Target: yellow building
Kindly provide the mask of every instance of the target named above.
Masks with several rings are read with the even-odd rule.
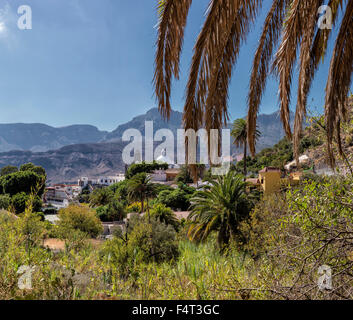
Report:
[[[267,167],[265,168],[259,172],[259,181],[265,194],[267,194],[279,191],[281,187],[281,176],[282,174],[280,169],[271,167]]]
[[[262,190],[265,194],[269,194],[280,191],[282,187],[286,187],[299,184],[301,179],[302,173],[298,172],[291,173],[289,177],[282,177],[282,173],[280,169],[272,167],[267,167],[259,172],[259,177],[256,179],[247,179],[246,181],[251,185],[257,188]],[[248,188],[249,191],[252,188]]]

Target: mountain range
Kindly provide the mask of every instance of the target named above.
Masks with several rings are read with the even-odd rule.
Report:
[[[28,162],[43,166],[47,172],[49,182],[71,182],[82,176],[89,176],[110,175],[125,170],[121,155],[123,149],[126,143],[121,140],[124,130],[131,128],[138,129],[144,136],[145,121],[153,121],[154,131],[164,128],[168,128],[174,132],[182,127],[182,112],[173,111],[168,122],[161,117],[156,107],[141,115],[137,116],[127,123],[120,125],[112,132],[101,131],[96,127],[89,125],[75,125],[58,128],[51,127],[44,124],[0,124],[0,167],[7,165],[19,165]],[[258,115],[258,125],[262,135],[257,144],[258,151],[276,144],[284,135],[278,112],[268,115]],[[242,151],[233,147],[232,154],[238,154]]]

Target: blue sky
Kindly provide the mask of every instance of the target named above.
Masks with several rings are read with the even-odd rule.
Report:
[[[39,122],[55,126],[75,124],[92,124],[103,130],[113,130],[120,124],[156,106],[152,84],[156,35],[155,25],[157,21],[156,0],[139,0],[133,1],[117,0],[0,0],[0,123],[22,122],[27,123]],[[259,36],[259,31],[270,1],[265,1],[262,14],[242,50],[231,82],[229,107],[232,119],[246,115],[246,100],[251,63]],[[195,0],[189,17],[182,60],[180,81],[173,84],[172,108],[181,111],[194,42],[202,24],[208,0]],[[309,102],[312,107],[319,107],[323,105],[329,59],[327,59],[317,75]],[[272,79],[268,84],[261,108],[261,113],[269,113],[278,110],[277,83]],[[33,30],[18,30],[17,25],[17,8],[22,4],[31,5],[33,16]]]

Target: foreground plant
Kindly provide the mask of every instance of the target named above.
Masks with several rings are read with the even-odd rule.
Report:
[[[307,99],[314,76],[327,51],[329,37],[333,29],[318,26],[318,9],[327,2],[323,0],[272,0],[272,5],[267,15],[254,59],[248,95],[248,139],[251,152],[255,155],[256,127],[257,116],[270,70],[270,64],[274,57],[273,69],[279,79],[280,110],[282,122],[288,137],[292,138],[290,123],[290,103],[293,73],[298,58],[299,71],[297,101],[293,139],[295,158],[299,158],[299,145],[304,117],[306,113]],[[228,91],[233,69],[238,57],[241,45],[245,42],[251,26],[258,16],[263,0],[210,0],[204,24],[195,45],[187,88],[183,119],[185,129],[220,129],[228,120]],[[326,88],[325,115],[327,128],[328,150],[331,165],[335,164],[332,146],[334,135],[340,136],[340,128],[347,112],[347,97],[349,92],[353,67],[353,44],[352,40],[353,28],[353,0],[330,0],[328,4],[331,11],[333,25],[340,23],[332,56]],[[172,78],[179,78],[179,66],[186,23],[192,0],[159,0],[160,19],[159,23],[154,81],[159,110],[168,119],[171,111],[170,99]],[[337,19],[342,16],[341,22]]]
[[[204,240],[214,231],[218,232],[218,244],[222,250],[229,245],[231,239],[235,240],[235,237],[238,233],[238,223],[249,214],[250,208],[250,203],[245,189],[247,185],[242,176],[238,175],[231,171],[225,176],[220,176],[215,180],[210,180],[211,186],[202,191],[198,192],[191,200],[191,212],[188,218],[191,224],[188,233],[189,239],[200,241]]]

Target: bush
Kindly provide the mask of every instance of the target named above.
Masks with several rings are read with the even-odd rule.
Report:
[[[156,170],[162,169],[163,170],[169,169],[168,168],[168,164],[164,163],[158,163],[154,161],[153,163],[148,163],[144,162],[137,164],[133,164],[128,168],[126,176],[126,179],[130,179],[137,174],[142,173],[150,173]]]
[[[128,234],[117,233],[115,238],[105,242],[100,252],[101,260],[108,256],[110,261],[111,267],[118,270],[121,277],[125,279],[130,278],[137,279],[143,265],[152,262],[161,263],[167,261],[176,260],[179,254],[178,244],[176,240],[176,232],[171,226],[167,226],[159,221],[152,219],[151,224],[147,223],[147,219],[134,214],[129,223]]]
[[[103,229],[102,224],[96,215],[96,211],[84,206],[74,205],[70,205],[69,207],[59,210],[59,220],[58,224],[59,230],[63,238],[67,238],[72,231],[78,230],[83,233],[90,237],[96,238],[100,234],[102,233]]]
[[[171,225],[177,232],[180,225],[180,224],[177,218],[172,209],[171,209],[167,207],[163,204],[158,203],[154,205],[150,211],[151,217],[167,225]]]
[[[25,210],[28,202],[31,196],[25,193],[26,192],[22,192],[14,195],[11,199],[11,204],[13,207],[17,215],[18,214],[23,213]],[[42,205],[42,201],[37,195],[34,200],[32,206],[33,204],[33,209],[32,207],[33,212],[37,212],[41,211]]]
[[[45,185],[45,177],[41,176],[36,173],[32,171],[20,171],[13,173],[9,174],[0,178],[0,183],[2,186],[4,193],[8,193],[12,196],[19,193],[23,192],[29,194],[34,191],[38,192],[38,196],[40,196],[44,193]]]
[[[266,297],[272,299],[276,298],[295,299],[347,299],[352,296],[353,277],[350,271],[352,264],[353,245],[350,239],[353,235],[353,214],[352,199],[353,185],[351,180],[330,178],[324,183],[313,181],[306,181],[298,188],[289,190],[286,194],[267,197],[257,205],[248,224],[243,224],[243,231],[248,241],[244,248],[250,252],[257,258],[256,271],[261,290],[267,290]],[[332,290],[318,290],[318,269],[325,265],[331,267],[333,285]]]
[[[189,170],[187,166],[183,166],[180,171],[175,180],[178,184],[180,182],[185,184],[192,183],[193,183],[193,179],[192,178]]]
[[[105,188],[97,189],[96,189],[91,193],[90,198],[90,206],[92,207],[103,206],[109,204],[113,199],[114,195],[113,191],[106,187]]]
[[[141,203],[139,202],[134,202],[128,206],[126,210],[129,213],[141,213]],[[144,206],[146,208],[147,203],[145,201]]]
[[[40,166],[37,166],[32,163],[28,163],[20,166],[20,171],[31,171],[37,174],[37,175],[46,177],[46,172],[44,168]]]
[[[11,197],[7,194],[3,195],[0,195],[0,209],[3,209],[8,210],[11,204]]]
[[[128,200],[128,180],[125,180],[108,187],[115,195],[115,199],[122,203],[125,206],[129,205],[128,204],[127,198]]]
[[[164,205],[173,209],[176,210],[180,209],[184,211],[187,210],[190,206],[190,196],[192,196],[183,190],[179,189],[174,189],[176,190],[170,191],[166,190],[161,192],[158,196],[156,202],[159,203],[164,204]]]
[[[7,165],[9,166],[6,166],[2,168],[1,168],[0,172],[0,176],[4,176],[9,174],[14,173],[18,171],[18,168],[15,166]]]
[[[106,222],[118,221],[122,221],[124,219],[125,215],[125,210],[124,205],[117,201],[112,201],[112,202],[105,206],[98,207],[96,210],[97,214],[101,221]]]

